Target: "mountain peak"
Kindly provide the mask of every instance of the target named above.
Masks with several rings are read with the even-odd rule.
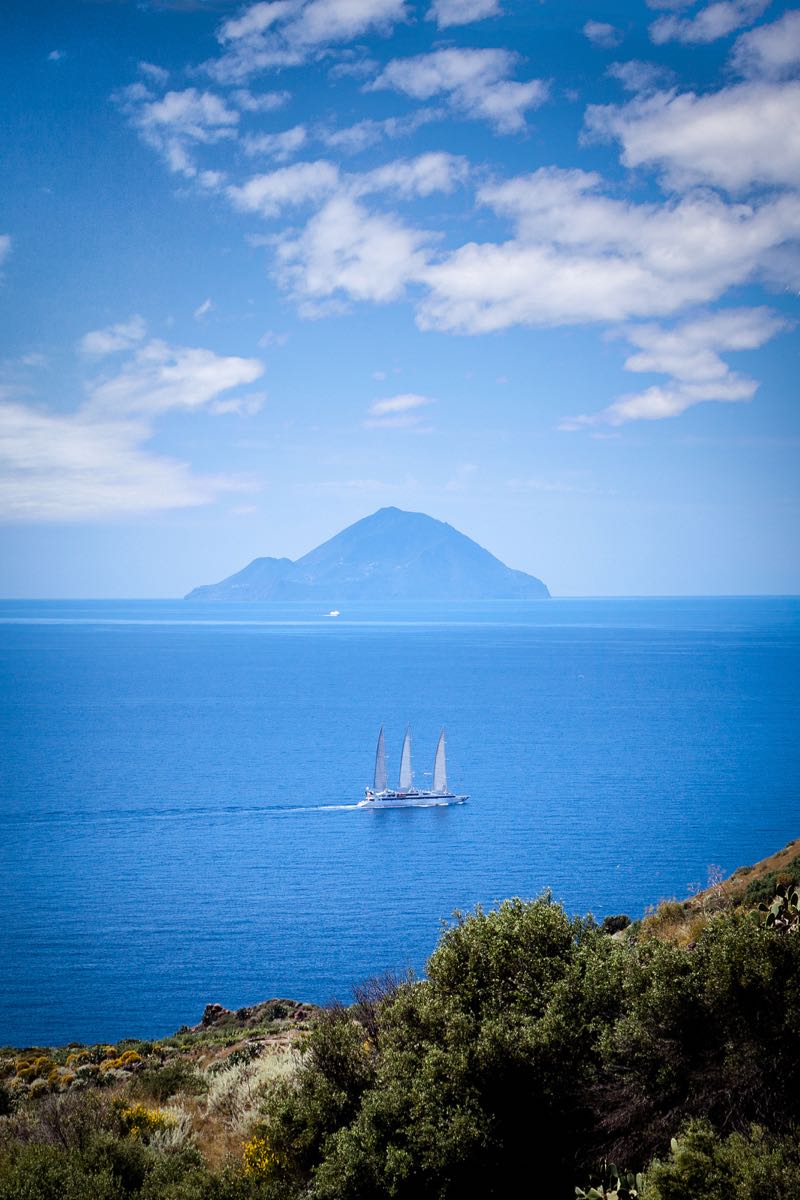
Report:
[[[386,506],[360,519],[296,561],[260,557],[234,575],[216,584],[195,588],[186,599],[237,600],[265,600],[318,599],[326,605],[359,600],[458,600],[548,598],[548,589],[538,578],[509,568],[481,546],[446,523],[423,513]]]

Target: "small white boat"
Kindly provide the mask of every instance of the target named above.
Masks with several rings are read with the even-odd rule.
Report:
[[[440,732],[434,764],[433,787],[430,791],[413,788],[413,775],[411,761],[411,730],[407,727],[403,741],[398,788],[393,790],[388,787],[384,732],[381,726],[377,745],[373,786],[365,788],[365,798],[358,806],[372,808],[425,807],[464,803],[469,797],[465,795],[457,795],[448,790],[446,776],[445,729]]]

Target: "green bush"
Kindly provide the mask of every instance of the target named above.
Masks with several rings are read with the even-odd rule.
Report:
[[[490,910],[455,916],[429,960],[427,979],[375,980],[357,991],[355,1005],[323,1011],[299,1043],[301,1067],[269,1090],[259,1112],[251,1108],[246,1118],[249,1151],[222,1170],[210,1170],[197,1152],[150,1135],[157,1121],[174,1119],[132,1098],[134,1092],[158,1106],[178,1091],[197,1091],[197,1075],[185,1059],[143,1068],[123,1087],[101,1092],[87,1080],[83,1089],[33,1098],[39,1052],[19,1059],[20,1070],[35,1069],[12,1113],[0,1117],[0,1200],[322,1200],[459,1200],[466,1195],[504,1198],[525,1187],[554,1198],[595,1182],[621,1197],[633,1187],[642,1200],[799,1200],[800,1081],[800,938],[739,910],[707,914],[688,947],[658,937],[650,920],[616,940],[590,919],[570,918],[547,894],[532,902],[510,900]]]
[[[712,917],[691,951],[650,940],[630,955],[623,1015],[603,1032],[604,1081],[597,1097],[597,1124],[604,1150],[615,1159],[639,1167],[662,1147],[687,1118],[702,1117],[743,1133],[753,1121],[767,1122],[775,1131],[788,1128],[800,1118],[800,994],[800,940],[761,929],[745,915]]]
[[[747,1134],[735,1133],[721,1140],[707,1121],[694,1121],[681,1137],[673,1141],[669,1160],[653,1162],[647,1173],[644,1200],[741,1200],[796,1200],[800,1193],[800,1144],[796,1136],[779,1139],[769,1138],[761,1127],[754,1127]]]
[[[800,883],[800,855],[797,855],[783,868],[770,871],[760,878],[750,882],[744,892],[742,900],[745,906],[754,907],[763,902],[770,902],[776,894],[777,887],[781,884]]]
[[[169,1098],[181,1092],[196,1096],[207,1090],[207,1081],[183,1059],[177,1058],[161,1066],[145,1068],[138,1073],[131,1085],[131,1094],[164,1104]]]
[[[97,1171],[84,1162],[78,1152],[67,1152],[54,1146],[33,1143],[16,1145],[11,1152],[0,1157],[0,1200],[89,1200],[120,1200],[125,1194],[109,1167]]]
[[[605,917],[600,927],[603,933],[612,935],[625,929],[631,925],[631,919],[625,914],[620,914],[616,915],[609,915]]]

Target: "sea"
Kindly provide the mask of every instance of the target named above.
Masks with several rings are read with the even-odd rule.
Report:
[[[386,971],[424,973],[427,958],[454,912],[550,891],[571,913],[642,915],[650,905],[705,885],[710,873],[752,863],[800,835],[800,600],[796,598],[649,598],[346,607],[334,618],[321,605],[152,601],[0,602],[0,1045],[43,1045],[162,1036],[199,1020],[208,1001],[236,1008],[275,996],[318,1002],[350,999],[353,986]],[[369,811],[356,807],[372,777],[376,739],[384,725],[391,778],[396,774],[404,728],[413,730],[415,783],[429,788],[437,735],[446,727],[450,788],[470,796],[462,806]]]

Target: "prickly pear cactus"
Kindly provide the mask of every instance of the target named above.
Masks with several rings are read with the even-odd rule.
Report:
[[[644,1184],[644,1177],[640,1174],[621,1171],[613,1164],[604,1164],[599,1178],[593,1181],[587,1190],[576,1187],[576,1200],[636,1200],[641,1195]]]
[[[777,887],[775,896],[770,904],[761,903],[758,910],[759,919],[765,928],[771,928],[781,932],[800,932],[800,889],[792,885],[788,886],[781,884]]]

